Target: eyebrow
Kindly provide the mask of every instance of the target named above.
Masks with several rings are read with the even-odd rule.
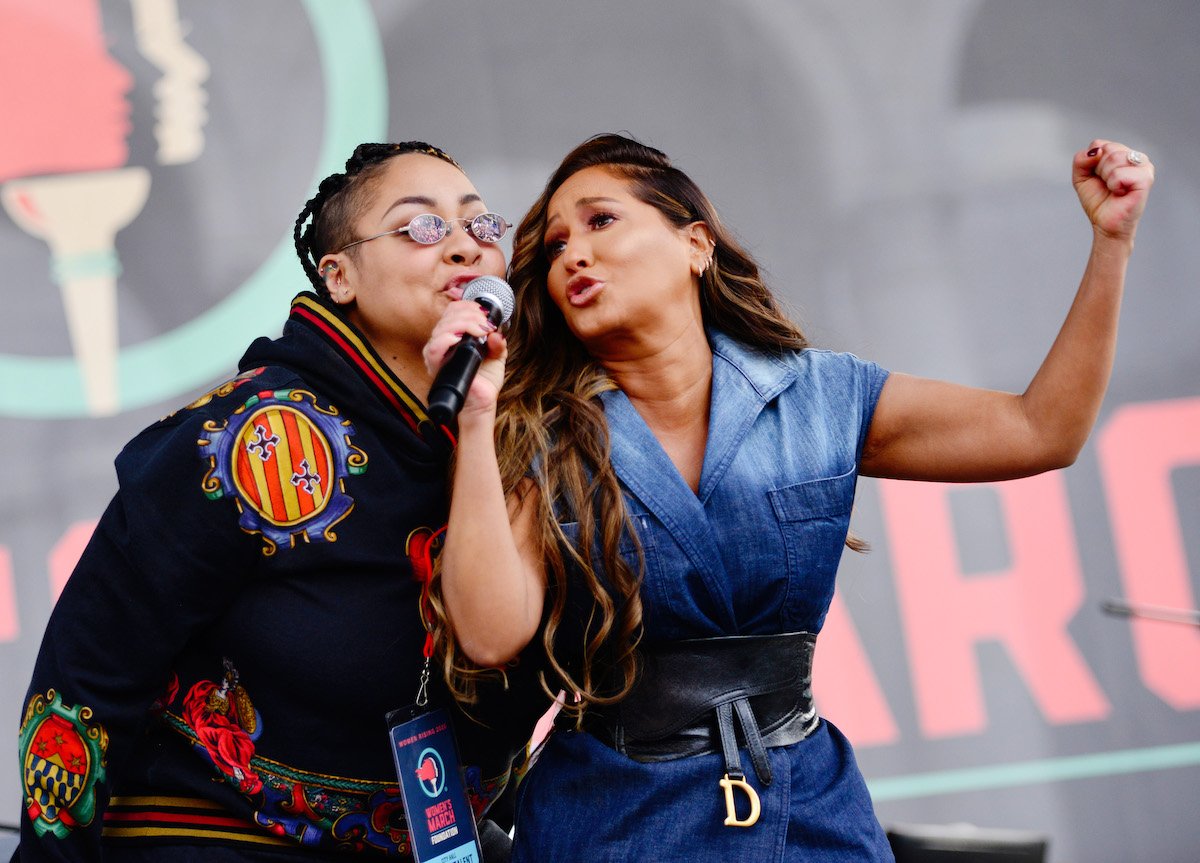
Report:
[[[578,199],[575,203],[576,209],[600,203],[609,203],[618,204],[622,203],[620,200],[604,196],[593,196]],[[558,220],[558,216],[556,215],[551,217],[547,220],[546,227],[549,228],[554,222]]]
[[[437,207],[437,203],[433,198],[422,195],[403,196],[393,202],[383,214],[384,217],[394,209],[399,206],[410,204],[417,204],[433,208]],[[460,206],[476,202],[482,202],[482,198],[477,193],[469,193],[460,197],[458,202]]]

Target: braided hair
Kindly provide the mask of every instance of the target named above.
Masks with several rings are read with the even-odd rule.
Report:
[[[316,194],[306,202],[295,223],[294,230],[294,245],[305,274],[320,296],[328,296],[327,287],[317,268],[317,264],[324,255],[342,248],[352,241],[351,224],[363,203],[364,195],[392,157],[409,153],[421,153],[441,159],[462,170],[461,166],[446,151],[421,141],[408,141],[396,143],[365,143],[358,145],[346,163],[344,172],[331,174],[320,182]],[[358,252],[354,249],[347,253],[352,255]]]

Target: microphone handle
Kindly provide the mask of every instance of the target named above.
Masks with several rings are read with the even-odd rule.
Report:
[[[429,394],[427,412],[431,419],[438,425],[448,425],[456,418],[462,407],[467,393],[487,351],[486,338],[480,340],[467,333],[453,349],[449,358],[437,374]],[[489,321],[498,325],[502,314],[502,309],[485,296],[476,300],[486,313]]]
[[[439,372],[429,395],[427,412],[437,425],[449,425],[457,416],[465,400],[466,393],[482,360],[482,349],[474,337],[466,335],[453,350],[452,355]]]

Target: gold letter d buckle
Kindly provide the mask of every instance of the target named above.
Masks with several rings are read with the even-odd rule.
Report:
[[[760,801],[755,789],[742,779],[731,779],[726,773],[724,777],[718,784],[724,789],[727,816],[724,821],[725,826],[750,827],[756,823],[760,814]],[[750,804],[750,812],[746,819],[738,819],[735,804],[733,790],[734,786],[740,789],[748,796]]]

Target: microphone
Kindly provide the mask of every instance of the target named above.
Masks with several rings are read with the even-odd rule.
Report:
[[[429,395],[427,412],[436,424],[444,426],[456,418],[462,407],[471,383],[486,353],[486,337],[478,339],[468,334],[452,349],[449,357],[436,376]],[[514,293],[508,283],[497,277],[484,275],[471,280],[464,288],[462,299],[476,301],[485,311],[490,322],[498,326],[506,322],[511,316],[515,303]]]

